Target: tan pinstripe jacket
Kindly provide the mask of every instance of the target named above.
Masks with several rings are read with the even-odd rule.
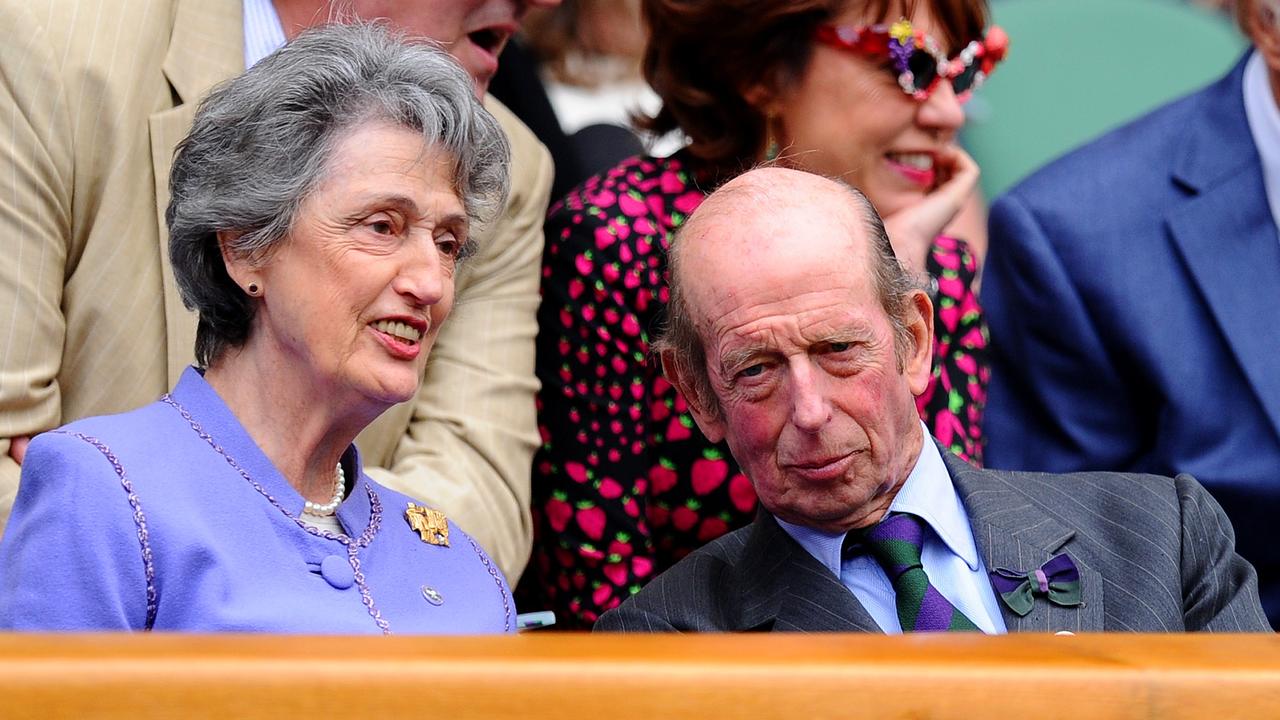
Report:
[[[193,360],[195,316],[183,308],[167,261],[163,218],[172,150],[189,128],[197,101],[215,84],[244,70],[241,4],[232,0],[0,0],[0,248],[0,438],[33,434],[82,417],[124,411],[156,400]],[[530,550],[529,469],[536,443],[534,351],[542,227],[553,172],[548,152],[507,110],[491,100],[489,105],[513,141],[513,195],[495,230],[480,234],[481,250],[458,275],[456,309],[438,337],[418,399],[391,409],[358,438],[368,471],[380,482],[438,507],[484,545],[515,584]],[[20,475],[3,438],[0,448],[0,520],[7,518]]]

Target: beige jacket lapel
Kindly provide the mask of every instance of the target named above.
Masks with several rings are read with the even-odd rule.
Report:
[[[155,183],[156,211],[164,287],[169,387],[173,385],[192,359],[196,328],[195,315],[184,307],[168,259],[168,241],[165,214],[169,199],[168,183],[174,150],[190,129],[197,104],[213,86],[242,72],[244,40],[241,2],[178,0],[175,7],[173,33],[162,69],[171,87],[175,106],[148,117]]]

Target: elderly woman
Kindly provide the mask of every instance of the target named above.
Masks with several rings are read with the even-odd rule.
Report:
[[[189,368],[169,395],[133,413],[82,420],[36,438],[29,447],[13,515],[0,548],[0,626],[23,629],[109,629],[347,633],[473,633],[514,631],[514,608],[504,577],[477,544],[439,514],[375,483],[363,473],[353,440],[380,412],[415,395],[434,339],[452,306],[454,270],[469,252],[469,227],[501,204],[506,192],[509,149],[496,121],[482,109],[463,70],[439,48],[403,43],[373,25],[337,25],[309,32],[216,91],[203,103],[173,165],[169,210],[170,256],[185,302],[200,315],[196,351],[201,368]]]
[[[750,484],[733,463],[726,445],[710,443],[698,432],[680,396],[663,380],[649,353],[650,334],[661,321],[667,299],[663,251],[675,230],[711,190],[745,168],[768,161],[840,178],[864,191],[885,218],[897,255],[911,269],[931,277],[936,309],[933,377],[917,408],[934,435],[950,450],[975,462],[981,461],[980,423],[988,375],[985,328],[972,288],[977,263],[964,241],[943,234],[977,184],[978,168],[953,141],[964,120],[962,102],[1004,54],[1003,32],[985,33],[985,0],[713,0],[645,0],[651,35],[645,58],[645,75],[664,103],[648,130],[685,132],[691,143],[670,158],[636,157],[591,180],[552,209],[548,222],[538,356],[544,447],[535,462],[536,553],[526,587],[561,614],[563,624],[586,625],[690,550],[753,519],[756,502]],[[797,236],[796,252],[804,252],[805,237]]]

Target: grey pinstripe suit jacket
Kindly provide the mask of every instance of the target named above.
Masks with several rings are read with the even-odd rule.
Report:
[[[1002,605],[1006,625],[1011,632],[1168,631],[1201,630],[1225,632],[1270,631],[1259,603],[1255,570],[1234,551],[1234,532],[1220,507],[1194,478],[1111,473],[1045,474],[978,470],[943,451],[947,466],[969,516],[977,545],[987,567],[1031,569],[1059,552],[1068,552],[1080,569],[1084,604],[1076,608],[1056,607],[1038,598],[1031,613],[1021,618]],[[691,554],[620,606],[601,617],[595,630],[631,632],[694,631],[880,631],[870,616],[841,581],[800,546],[764,512],[754,524],[730,534]]]

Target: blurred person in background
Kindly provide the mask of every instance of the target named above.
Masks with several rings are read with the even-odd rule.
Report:
[[[382,19],[401,32],[440,41],[471,75],[475,92],[483,96],[497,67],[497,57],[530,7],[554,4],[555,0],[249,0],[211,3],[198,0],[54,0],[37,6],[20,0],[0,0],[0,28],[7,28],[0,56],[0,163],[9,170],[0,177],[0,233],[12,261],[0,265],[0,307],[9,318],[0,359],[0,524],[7,518],[30,436],[84,417],[121,412],[148,404],[175,385],[192,361],[197,316],[185,308],[167,261],[164,215],[173,150],[190,129],[196,105],[216,83],[236,76],[306,28],[346,18]],[[480,250],[455,277],[456,320],[441,331],[417,397],[388,409],[358,439],[367,472],[377,481],[440,509],[480,541],[509,576],[517,578],[527,562],[532,535],[529,513],[529,465],[536,445],[534,344],[542,231],[552,174],[549,154],[513,115],[486,95],[486,105],[501,123],[512,147],[512,189],[502,213],[476,234]]]
[[[647,37],[639,0],[567,0],[557,7],[531,14],[522,34],[541,61],[543,77],[553,106],[564,130],[572,135],[602,124],[631,129],[633,117],[657,114],[661,107],[661,100],[643,79],[641,64]],[[640,137],[648,154],[661,157],[670,155],[685,144],[680,132],[674,131],[657,138],[647,134]],[[606,169],[626,157],[618,156],[607,166],[593,168],[593,173]]]
[[[663,317],[668,297],[664,251],[675,231],[713,188],[758,163],[770,162],[835,176],[863,190],[883,215],[899,257],[934,288],[936,335],[929,383],[917,399],[918,412],[945,447],[974,463],[982,460],[980,427],[987,378],[985,325],[972,288],[978,264],[963,240],[943,233],[974,191],[979,169],[954,140],[964,121],[962,103],[1003,57],[1007,41],[999,29],[986,30],[987,10],[984,0],[767,2],[647,0],[643,6],[650,34],[644,65],[646,79],[663,100],[662,110],[644,124],[654,133],[684,132],[690,145],[668,158],[635,157],[592,179],[553,207],[548,218],[538,352],[542,446],[534,465],[536,535],[533,568],[521,590],[530,606],[550,605],[568,626],[586,626],[689,551],[753,519],[757,498],[722,442],[710,442],[697,429],[683,397],[664,380],[650,355],[650,336]]]
[[[389,407],[415,397],[434,342],[454,304],[454,273],[474,247],[470,227],[502,207],[508,187],[509,148],[496,120],[481,107],[469,77],[448,54],[434,46],[405,44],[375,25],[341,24],[309,31],[208,96],[174,159],[167,216],[173,272],[185,302],[199,315],[193,366],[162,399],[130,413],[83,419],[36,437],[27,451],[15,509],[0,547],[0,627],[35,630],[156,630],[339,633],[460,633],[515,632],[514,606],[502,574],[479,545],[438,512],[380,485],[363,472],[354,437]]]
[[[638,0],[567,0],[554,8],[539,8],[530,13],[520,34],[507,45],[491,91],[528,125],[550,150],[557,168],[552,197],[560,198],[590,177],[650,148],[650,154],[667,156],[684,144],[678,132],[656,137],[638,130],[632,122],[637,113],[655,114],[662,103],[641,77],[641,61],[646,38]]]
[[[1039,170],[993,203],[990,224],[991,245],[983,293],[993,340],[993,377],[986,423],[989,465],[999,468],[1048,471],[1109,470],[1195,475],[1223,506],[1239,534],[1239,552],[1257,568],[1263,604],[1273,625],[1280,626],[1280,559],[1271,525],[1280,509],[1280,341],[1270,309],[1280,296],[1280,103],[1280,1],[1248,0],[1237,3],[1238,21],[1254,46],[1224,78],[1094,141]]]

